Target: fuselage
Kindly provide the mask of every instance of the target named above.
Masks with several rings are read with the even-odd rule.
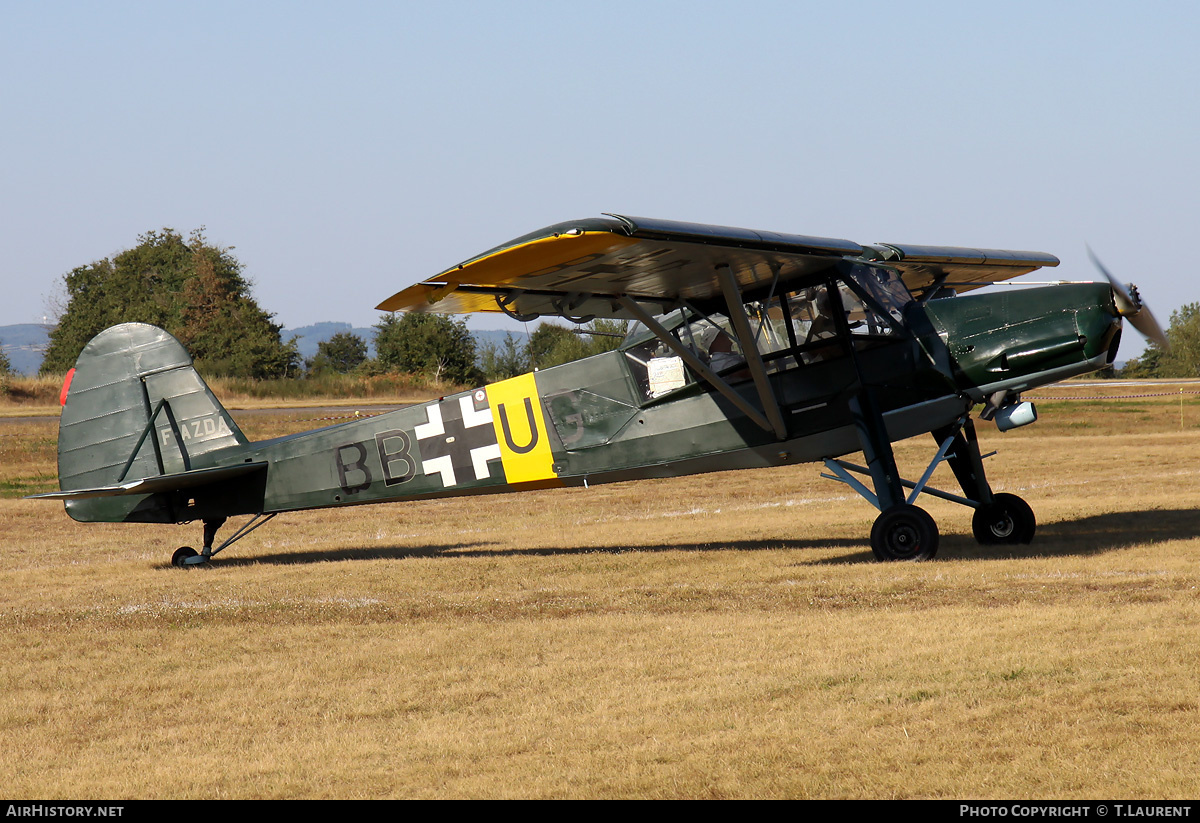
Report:
[[[301,434],[218,449],[192,461],[192,468],[246,463],[265,464],[265,471],[225,483],[222,490],[165,496],[154,506],[127,507],[124,519],[169,521],[369,503],[397,499],[466,495],[681,475],[706,471],[785,465],[839,456],[861,448],[851,418],[850,399],[867,385],[882,409],[889,439],[898,440],[946,426],[998,391],[1010,394],[1103,367],[1114,359],[1120,324],[1108,285],[1068,285],[931,300],[924,305],[881,291],[875,304],[832,282],[748,307],[755,320],[755,343],[784,423],[784,437],[756,423],[727,396],[696,375],[653,335],[632,333],[620,349],[385,414]],[[745,353],[721,351],[722,317],[676,316],[670,333],[690,344],[750,406],[762,400],[745,368]],[[91,520],[89,512],[113,514],[111,502],[75,501],[73,516]],[[174,434],[162,425],[157,434],[166,448]]]

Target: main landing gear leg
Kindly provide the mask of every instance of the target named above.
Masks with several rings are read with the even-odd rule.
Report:
[[[1015,494],[993,493],[987,481],[972,420],[965,415],[952,425],[932,432],[939,449],[917,483],[900,478],[880,414],[872,414],[870,397],[863,403],[853,399],[850,405],[868,463],[864,468],[839,459],[825,459],[825,466],[832,473],[821,476],[848,484],[881,512],[871,530],[872,551],[878,560],[924,560],[934,557],[938,544],[938,531],[935,523],[926,512],[912,503],[923,493],[973,508],[973,534],[981,544],[1029,543],[1034,535],[1036,520],[1028,504]],[[943,460],[949,462],[965,496],[959,496],[926,486],[936,467]],[[871,476],[875,488],[873,493],[854,474]],[[900,488],[913,490],[906,500],[901,495]]]
[[[867,469],[875,487],[874,502],[881,512],[872,527],[871,542],[873,555],[880,561],[909,560],[926,560],[935,556],[939,540],[936,523],[925,511],[904,498],[903,487],[881,412],[870,390],[866,389],[849,401],[850,408],[867,463]]]
[[[1036,529],[1036,519],[1032,510],[1020,496],[1006,493],[994,494],[987,481],[973,423],[968,417],[961,425],[933,432],[935,439],[954,438],[947,459],[964,493],[975,507],[972,523],[973,534],[978,542],[985,545],[1031,543]]]

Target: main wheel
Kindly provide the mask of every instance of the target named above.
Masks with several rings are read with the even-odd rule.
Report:
[[[185,567],[185,561],[189,558],[198,556],[198,552],[191,547],[185,546],[176,550],[172,557],[172,565],[176,567]]]
[[[883,511],[876,520],[871,530],[871,542],[873,554],[880,561],[910,560],[914,561],[927,560],[934,557],[938,548],[939,534],[936,524],[930,515],[921,508],[908,504],[900,504]]]
[[[1031,507],[1021,498],[1013,494],[1001,493],[993,496],[993,501],[990,505],[977,508],[972,520],[973,533],[978,543],[986,545],[1028,543],[1032,541],[1036,528],[1036,519]]]

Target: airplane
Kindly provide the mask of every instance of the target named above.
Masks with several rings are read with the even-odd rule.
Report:
[[[88,342],[64,383],[58,449],[60,491],[31,497],[60,500],[78,522],[203,523],[203,548],[180,547],[171,558],[176,567],[203,564],[280,513],[317,508],[572,486],[816,462],[880,510],[869,535],[872,553],[879,561],[928,560],[938,552],[939,531],[932,517],[915,503],[922,493],[972,508],[972,532],[980,545],[1030,543],[1037,527],[1033,509],[1017,495],[993,492],[986,477],[972,414],[1006,431],[1035,422],[1037,411],[1021,392],[1113,364],[1125,319],[1165,346],[1166,338],[1135,290],[1126,290],[1100,265],[1109,283],[1069,283],[975,293],[980,288],[1060,262],[1047,253],[882,243],[865,245],[845,240],[607,214],[553,225],[492,249],[383,300],[381,311],[498,312],[524,322],[547,315],[582,324],[601,317],[628,321],[631,327],[618,349],[379,415],[266,441],[250,442],[202,379],[184,347],[164,330],[135,322],[110,327]],[[933,456],[916,482],[901,477],[891,443],[926,433],[933,435]],[[928,482],[939,463],[948,463],[962,494],[935,489]],[[251,518],[219,544],[215,537],[229,517]],[[862,451],[865,466],[843,459]]]

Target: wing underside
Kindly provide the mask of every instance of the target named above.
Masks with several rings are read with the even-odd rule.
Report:
[[[539,315],[556,315],[579,321],[597,317],[628,319],[634,316],[623,302],[631,301],[648,314],[661,314],[689,301],[702,302],[722,294],[717,271],[728,266],[742,293],[777,287],[831,269],[846,259],[877,263],[897,269],[915,295],[941,285],[965,291],[1059,263],[1055,256],[1039,253],[892,244],[862,246],[852,241],[612,215],[557,224],[497,247],[391,296],[376,308],[386,311],[424,311],[442,313],[502,312],[523,319]]]
[[[879,261],[898,270],[910,291],[919,294],[931,288],[948,287],[959,293],[1029,273],[1043,267],[1055,267],[1061,262],[1055,255],[1039,252],[999,250],[901,244],[875,244],[869,247]]]

